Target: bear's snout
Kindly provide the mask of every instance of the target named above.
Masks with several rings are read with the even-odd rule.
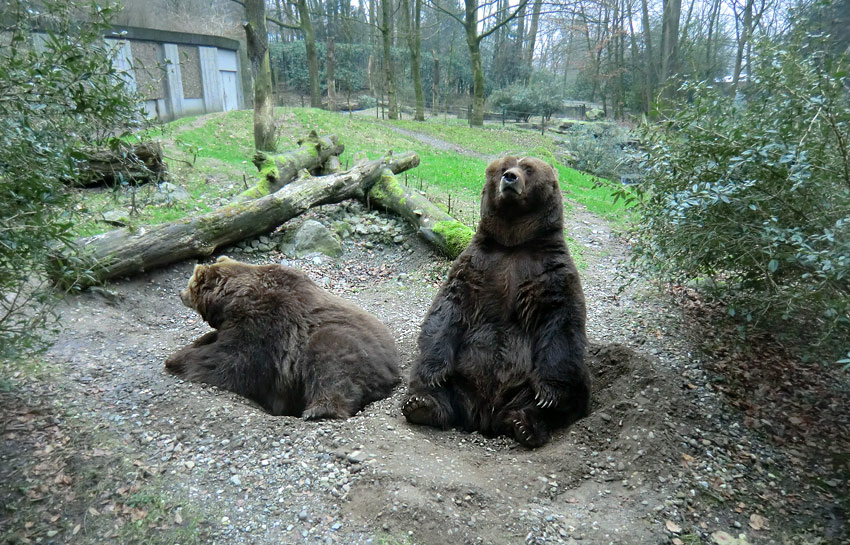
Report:
[[[500,184],[500,193],[504,194],[507,190],[513,192],[518,195],[523,192],[525,184],[524,179],[520,170],[516,168],[508,170],[502,176]]]
[[[190,291],[187,287],[180,292],[180,298],[183,304],[187,307],[192,308]]]

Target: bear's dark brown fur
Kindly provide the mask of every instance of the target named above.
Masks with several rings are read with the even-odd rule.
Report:
[[[580,279],[565,242],[563,230],[563,203],[555,171],[540,159],[508,157],[491,162],[486,171],[486,182],[482,194],[480,224],[469,246],[457,259],[426,316],[418,341],[420,354],[411,371],[409,394],[401,409],[409,422],[445,428],[456,427],[489,435],[509,435],[530,448],[546,443],[551,429],[569,424],[588,413],[590,396],[590,378],[584,361],[586,341],[586,308]]]
[[[291,415],[309,418],[347,418],[371,402],[386,397],[399,381],[398,358],[394,342],[388,329],[378,319],[359,308],[321,289],[299,270],[279,265],[251,265],[220,257],[214,265],[197,265],[187,287],[180,295],[184,304],[196,310],[215,329],[173,355],[165,363],[168,370],[182,377],[219,386],[254,400],[272,415]]]

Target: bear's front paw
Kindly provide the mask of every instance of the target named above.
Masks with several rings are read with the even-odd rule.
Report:
[[[448,375],[448,366],[444,364],[438,364],[433,362],[429,363],[423,363],[418,367],[417,377],[423,385],[429,388],[436,388],[442,385],[447,381]]]
[[[527,414],[516,414],[511,421],[513,429],[513,436],[522,445],[529,448],[538,448],[548,441],[548,433],[545,427],[542,423],[531,420]]]
[[[541,382],[535,385],[535,389],[536,393],[535,398],[536,403],[539,408],[546,409],[552,408],[560,404],[560,402],[563,396],[563,391],[558,385],[548,382]]]

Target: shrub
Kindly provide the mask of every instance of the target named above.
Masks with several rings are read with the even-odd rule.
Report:
[[[646,127],[646,180],[635,188],[640,219],[634,229],[638,262],[671,283],[700,280],[726,303],[730,315],[740,319],[742,327],[761,322],[780,334],[827,342],[822,347],[846,351],[850,332],[850,113],[845,72],[818,55],[804,56],[801,51],[825,51],[823,47],[807,47],[802,43],[789,43],[784,50],[762,45],[749,84],[737,100],[704,83],[684,84],[681,95],[690,97],[661,128]]]
[[[74,219],[71,196],[62,183],[74,178],[84,149],[93,145],[117,145],[122,134],[121,129],[138,123],[140,115],[137,101],[127,92],[119,73],[111,66],[109,50],[104,41],[110,9],[71,0],[48,0],[39,3],[40,14],[31,2],[13,0],[0,6],[0,20],[5,26],[0,33],[0,177],[0,359],[37,346],[45,339],[56,294],[46,279],[51,256],[57,247],[72,245],[70,232]],[[59,264],[60,270],[51,272],[67,275],[64,283],[73,283],[74,276],[82,273],[78,261]],[[32,30],[35,26],[50,29],[40,48],[32,47]]]
[[[602,122],[598,123],[574,123],[566,130],[565,143],[571,155],[575,158],[571,166],[579,170],[619,183],[621,178],[636,179],[640,171],[639,163],[640,159],[635,152],[628,148],[628,131],[613,123]]]

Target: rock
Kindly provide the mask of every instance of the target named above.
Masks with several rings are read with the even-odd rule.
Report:
[[[294,251],[296,256],[303,257],[310,254],[321,253],[333,257],[337,257],[342,254],[342,246],[340,242],[331,232],[327,227],[315,220],[306,220],[299,228],[296,232],[293,240],[294,244]]]
[[[598,108],[593,108],[586,111],[586,116],[587,120],[592,121],[596,121],[605,117],[605,112]]]
[[[357,223],[355,227],[355,232],[360,235],[365,235],[369,234],[369,230],[367,226],[361,223]]]
[[[129,216],[126,212],[119,210],[110,210],[102,214],[102,221],[106,223],[120,227],[127,226],[130,222]]]
[[[348,238],[354,234],[355,228],[349,222],[345,221],[336,221],[333,225],[334,231],[339,237],[343,239]]]
[[[156,192],[153,195],[151,199],[153,204],[172,204],[186,202],[190,201],[192,198],[190,194],[184,189],[170,182],[163,182],[158,184]]]

